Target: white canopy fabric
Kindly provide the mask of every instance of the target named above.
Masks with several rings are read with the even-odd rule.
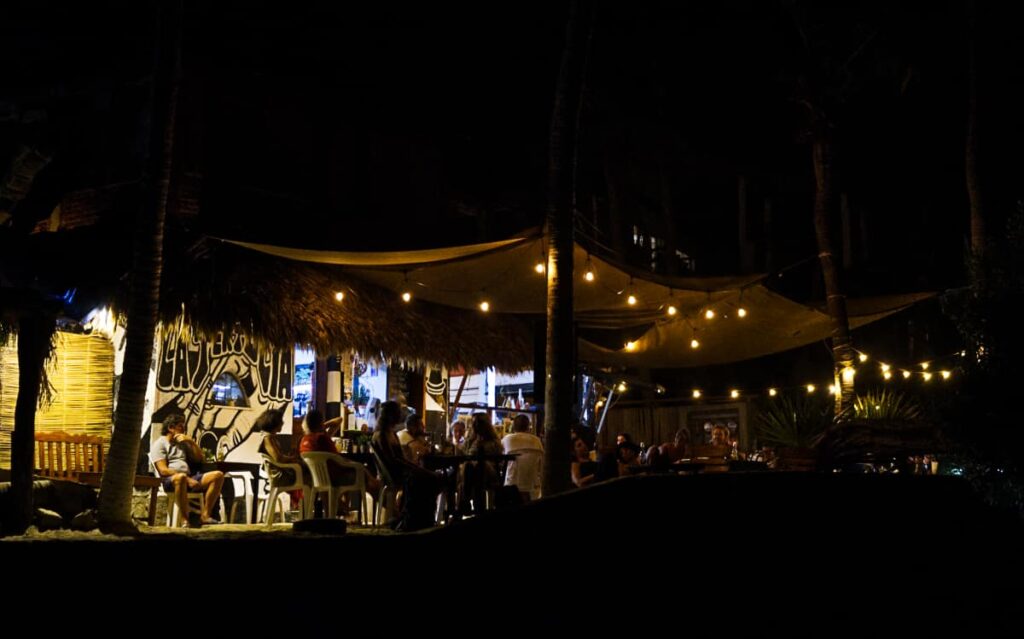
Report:
[[[795,348],[829,337],[831,329],[828,314],[776,294],[762,284],[763,276],[669,278],[626,268],[592,255],[580,244],[575,245],[574,299],[576,320],[583,328],[618,329],[650,325],[649,329],[627,349],[612,350],[581,340],[579,346],[579,359],[593,363],[655,368],[704,366],[740,361]],[[504,241],[438,249],[398,252],[337,252],[308,250],[238,242],[234,244],[282,258],[337,266],[356,277],[401,294],[409,291],[414,299],[475,311],[484,300],[493,313],[544,314],[546,307],[546,277],[535,268],[545,263],[546,245],[537,231]],[[925,293],[849,301],[851,328],[857,328],[896,312],[933,294]],[[703,317],[708,308],[715,312],[714,320]],[[699,348],[691,348],[693,338],[699,341]],[[627,301],[631,294],[637,301],[632,306]],[[746,310],[746,317],[739,318],[739,308]]]

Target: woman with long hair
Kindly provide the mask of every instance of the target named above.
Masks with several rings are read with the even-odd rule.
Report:
[[[393,479],[403,488],[403,497],[399,519],[394,526],[396,530],[411,531],[429,527],[434,524],[434,510],[437,496],[442,486],[441,480],[437,475],[410,462],[406,459],[396,433],[397,426],[402,422],[401,406],[395,401],[386,401],[380,405],[376,426],[372,441],[375,451]]]

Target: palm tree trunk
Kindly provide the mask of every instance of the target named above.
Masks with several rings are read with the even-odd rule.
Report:
[[[976,9],[973,1],[968,3],[968,49],[969,62],[968,75],[969,81],[968,116],[965,152],[965,176],[970,208],[970,244],[973,257],[980,258],[984,256],[986,240],[986,232],[981,189],[977,165],[978,144],[977,111],[976,33]]]
[[[54,316],[38,313],[25,313],[19,318],[17,344],[19,375],[11,453],[12,471],[11,477],[12,483],[4,532],[10,534],[22,534],[32,522],[34,513],[32,487],[33,483],[35,418],[41,388],[44,381],[44,366],[51,349],[51,342],[55,328]]]
[[[839,273],[832,250],[832,224],[834,201],[834,172],[832,144],[826,123],[822,122],[816,127],[812,148],[816,184],[814,214],[816,236],[826,293],[827,307],[832,326],[832,347],[834,367],[834,383],[839,390],[836,394],[836,415],[840,414],[854,403],[854,381],[852,376],[843,376],[844,369],[852,369],[854,364],[854,353],[850,331],[845,296],[842,290]]]
[[[152,362],[154,334],[157,322],[162,264],[164,223],[170,186],[178,86],[181,0],[173,0],[159,5],[157,55],[153,95],[153,114],[149,160],[146,179],[147,197],[136,220],[127,331],[127,343],[113,434],[101,486],[99,516],[101,529],[111,532],[132,531],[131,510],[134,477],[138,460],[146,390]]]
[[[544,460],[542,484],[544,495],[558,494],[570,489],[569,434],[572,419],[575,369],[573,309],[574,247],[574,222],[572,206],[572,177],[569,165],[572,161],[576,130],[568,124],[576,112],[576,102],[579,98],[578,83],[580,75],[578,13],[578,1],[571,2],[549,133],[548,199],[545,230],[548,248],[547,270],[546,380],[544,425],[546,454]]]

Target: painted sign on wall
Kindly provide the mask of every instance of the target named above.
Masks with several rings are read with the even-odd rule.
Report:
[[[292,398],[293,368],[294,351],[258,345],[246,335],[237,332],[219,333],[209,340],[201,340],[189,331],[165,333],[160,349],[156,376],[157,396],[152,422],[161,424],[164,417],[173,412],[180,412],[186,416],[187,431],[204,450],[240,461],[260,461],[257,452],[258,442],[251,441],[252,425],[259,414],[268,409],[286,409]]]

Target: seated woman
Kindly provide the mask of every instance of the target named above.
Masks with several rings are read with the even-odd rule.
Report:
[[[486,489],[497,488],[501,483],[496,463],[492,461],[470,461],[463,464],[460,495],[462,496],[461,510],[468,511],[468,499],[471,497],[475,510],[482,510],[485,499]],[[466,441],[466,452],[467,456],[484,455],[500,455],[504,453],[504,448],[491,422],[488,414],[480,412],[473,415]]]
[[[573,441],[573,459],[571,465],[571,474],[573,483],[578,487],[583,487],[592,483],[596,480],[597,463],[590,460],[590,452],[588,447],[583,439],[578,438]]]
[[[404,495],[399,519],[393,524],[397,531],[412,531],[433,526],[436,499],[442,487],[441,479],[436,475],[408,461],[405,457],[396,433],[396,427],[401,421],[401,408],[396,401],[387,401],[380,405],[377,422],[372,441],[372,445],[394,481],[402,487]]]
[[[266,433],[258,449],[259,454],[265,454],[276,463],[282,464],[289,463],[297,463],[302,464],[301,457],[290,450],[284,450],[277,438],[283,426],[283,410],[267,410],[258,416],[253,426],[254,431]],[[268,469],[275,483],[296,484],[296,478],[292,469],[279,469],[272,466]],[[308,471],[303,465],[303,472],[302,483],[307,486],[312,486],[312,481]],[[293,491],[300,496],[299,491]],[[297,495],[292,495],[294,499]]]

